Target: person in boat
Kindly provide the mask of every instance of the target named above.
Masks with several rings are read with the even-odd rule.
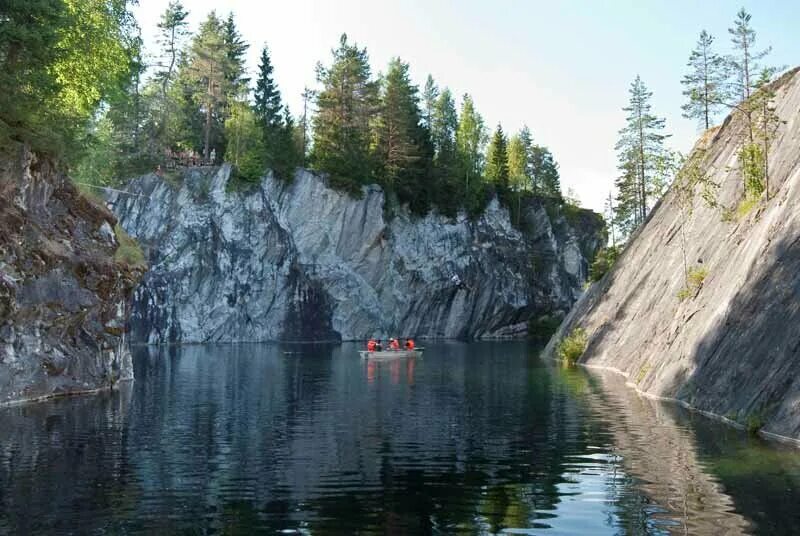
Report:
[[[367,351],[370,352],[374,352],[376,348],[377,344],[376,340],[374,338],[370,338],[367,343]]]
[[[399,340],[392,338],[390,340],[390,349],[395,351],[400,350]]]
[[[413,351],[415,347],[415,344],[412,338],[407,338],[404,345],[406,350]]]
[[[377,339],[375,346],[375,350],[373,351],[379,352],[383,350],[383,347],[380,339]]]

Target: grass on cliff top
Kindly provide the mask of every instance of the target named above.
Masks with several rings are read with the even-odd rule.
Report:
[[[144,253],[136,240],[129,236],[118,223],[114,229],[119,244],[114,256],[115,261],[126,264],[131,267],[146,269],[147,265],[146,259]]]

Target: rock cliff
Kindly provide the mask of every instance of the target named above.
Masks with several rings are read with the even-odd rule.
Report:
[[[118,246],[113,213],[78,192],[69,180],[47,159],[39,158],[22,147],[4,148],[0,160],[0,404],[112,387],[117,381],[132,378],[130,354],[124,342],[125,304],[143,269],[113,260]]]
[[[454,220],[432,214],[418,219],[402,209],[387,220],[382,189],[376,186],[365,187],[359,200],[329,188],[323,178],[301,169],[289,184],[267,175],[260,183],[238,190],[229,166],[213,168],[185,168],[169,181],[152,174],[132,180],[126,187],[132,195],[111,194],[107,200],[126,230],[145,246],[151,268],[136,292],[131,316],[135,339],[150,343],[174,342],[361,339],[374,335],[458,338],[500,337],[524,334],[530,319],[553,314],[563,316],[581,292],[588,261],[605,238],[602,220],[594,213],[531,201],[524,208],[523,233],[511,225],[508,212],[494,200],[476,222],[461,216]],[[461,286],[451,282],[452,275],[460,277]]]
[[[622,372],[637,389],[652,395],[675,399],[687,405],[771,434],[800,439],[800,209],[800,73],[796,68],[773,85],[775,111],[782,120],[769,152],[769,199],[762,196],[748,212],[737,154],[746,124],[739,114],[732,115],[718,128],[704,134],[695,152],[701,168],[719,187],[715,195],[717,207],[700,200],[698,190],[689,212],[674,186],[656,206],[643,227],[632,238],[614,268],[581,298],[545,350],[551,355],[559,339],[577,327],[585,329],[589,340],[582,361],[589,365],[609,368]],[[684,257],[688,268],[696,273],[695,283],[686,287]]]

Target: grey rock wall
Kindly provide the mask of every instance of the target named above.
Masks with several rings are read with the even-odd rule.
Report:
[[[384,192],[377,186],[364,187],[361,200],[328,188],[324,178],[300,169],[290,184],[268,176],[248,189],[233,192],[229,165],[215,168],[184,168],[173,182],[151,174],[132,180],[126,187],[135,196],[112,193],[107,200],[126,230],[146,248],[151,267],[135,294],[132,318],[134,337],[149,343],[175,342],[362,339],[373,335],[454,338],[517,336],[525,333],[528,319],[547,314],[564,315],[583,289],[589,259],[604,239],[603,223],[594,212],[576,210],[566,213],[558,206],[547,208],[539,200],[525,207],[524,234],[511,225],[507,211],[494,201],[476,222],[461,216],[453,220],[434,214],[419,219],[402,209],[388,222],[384,214]],[[459,288],[449,280],[455,273],[465,284]]]
[[[746,126],[741,116],[730,116],[721,126],[706,133],[696,149],[703,152],[702,168],[719,187],[716,207],[710,207],[696,195],[691,214],[681,208],[676,191],[670,190],[654,210],[641,230],[633,237],[615,267],[581,298],[547,347],[551,355],[559,339],[577,327],[585,328],[590,340],[583,359],[586,364],[614,369],[626,375],[630,383],[641,391],[658,396],[676,399],[690,406],[746,425],[763,426],[763,431],[800,440],[800,74],[796,68],[777,83],[774,104],[782,121],[769,156],[769,200],[762,198],[749,214],[735,214],[744,192],[736,154]],[[677,296],[684,286],[684,236],[687,265],[708,271],[702,285],[682,300]]]

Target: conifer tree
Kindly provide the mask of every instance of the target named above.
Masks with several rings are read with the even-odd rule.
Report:
[[[220,149],[218,153],[223,154],[222,135],[221,128],[223,123],[222,116],[223,108],[230,96],[232,75],[234,71],[228,51],[223,25],[213,10],[202,24],[190,47],[188,62],[186,68],[189,87],[192,98],[204,113],[203,142],[203,157],[208,160],[213,146]]]
[[[265,44],[261,54],[254,94],[254,109],[265,151],[265,166],[277,172],[284,148],[284,126],[280,93],[273,77],[273,68],[268,48]]]
[[[681,82],[685,88],[683,93],[689,100],[681,107],[684,111],[684,117],[698,119],[706,130],[710,127],[712,119],[719,108],[723,100],[725,74],[725,62],[723,57],[713,51],[712,47],[714,38],[704,30],[701,33],[695,49],[691,52],[687,65],[690,69],[689,73],[684,76]]]
[[[485,175],[488,180],[494,184],[499,190],[504,191],[508,190],[509,174],[507,142],[502,126],[499,122],[489,145],[487,152]]]
[[[249,45],[242,37],[236,26],[232,11],[228,16],[223,25],[223,41],[225,48],[227,59],[226,65],[227,71],[225,74],[228,84],[228,90],[232,96],[240,96],[245,91],[250,80],[245,75],[245,58]]]
[[[533,169],[534,165],[533,158],[533,139],[530,130],[527,125],[523,125],[519,133],[519,139],[525,155],[526,160],[525,167],[525,174],[527,178],[527,183],[526,187],[531,189],[534,194],[538,193],[539,188],[538,184],[534,181],[534,176]]]
[[[160,33],[158,40],[162,48],[159,69],[156,73],[156,78],[160,83],[162,100],[166,100],[168,87],[172,82],[177,66],[179,52],[182,47],[183,40],[188,33],[187,29],[188,23],[187,19],[188,13],[179,0],[171,0],[167,8],[162,14],[158,26]]]
[[[317,169],[330,173],[334,183],[355,191],[359,185],[369,181],[372,175],[372,164],[370,156],[370,123],[377,106],[377,85],[371,78],[371,73],[366,49],[359,49],[357,45],[348,43],[346,34],[342,34],[338,48],[333,51],[333,61],[330,67],[317,66],[317,79],[323,87],[317,97],[317,113],[314,119],[314,142],[311,155],[313,164]]]
[[[447,168],[449,173],[453,172],[452,167],[455,161],[455,138],[458,125],[458,116],[453,98],[449,88],[444,88],[439,95],[434,104],[430,130],[436,157],[437,165],[442,168]]]
[[[621,174],[617,181],[618,197],[618,207],[617,220],[620,225],[631,231],[644,221],[650,206],[649,195],[655,175],[658,159],[664,152],[664,141],[667,136],[662,133],[666,121],[652,114],[650,99],[652,95],[638,75],[629,89],[630,98],[629,105],[623,109],[627,114],[627,126],[620,131],[620,138],[616,146]]]
[[[750,24],[751,16],[743,7],[738,13],[733,27],[728,29],[735,53],[728,57],[728,64],[732,71],[733,78],[730,84],[733,95],[739,102],[745,103],[757,87],[757,82],[763,69],[758,62],[771,52],[771,47],[760,51],[755,50],[756,33]]]
[[[376,151],[381,171],[381,178],[389,188],[396,188],[408,196],[421,184],[420,170],[421,148],[419,144],[422,136],[421,132],[418,89],[411,83],[408,64],[395,57],[390,63],[383,82],[383,89],[381,97],[381,107],[376,126]]]

